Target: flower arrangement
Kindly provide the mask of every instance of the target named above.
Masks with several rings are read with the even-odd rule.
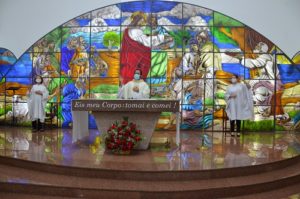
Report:
[[[116,120],[107,131],[106,135],[105,140],[106,149],[110,150],[114,153],[119,154],[129,154],[134,147],[142,140],[141,135],[141,131],[136,128],[136,124],[128,122],[128,117],[124,117],[122,122],[120,123]]]

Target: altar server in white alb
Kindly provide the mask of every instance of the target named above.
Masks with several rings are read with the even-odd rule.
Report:
[[[119,94],[119,98],[126,99],[148,99],[150,95],[150,90],[148,85],[142,78],[141,80],[142,71],[138,69],[136,69],[134,75],[134,79],[130,81],[121,88]]]
[[[35,84],[32,86],[31,90],[27,93],[28,97],[28,101],[27,103],[28,105],[29,117],[32,122],[33,133],[34,132],[39,130],[44,131],[45,125],[44,126],[46,104],[48,99],[49,93],[47,89],[43,83],[43,79],[40,75],[36,76],[34,80]]]
[[[240,136],[241,128],[241,120],[249,120],[253,119],[253,100],[251,97],[251,92],[247,87],[245,84],[239,82],[238,77],[236,74],[235,76],[233,76],[231,80],[232,84],[227,87],[227,90],[225,95],[225,99],[227,103],[226,110],[227,115],[230,121],[230,124],[231,136],[234,136],[235,122],[237,125],[237,136]]]

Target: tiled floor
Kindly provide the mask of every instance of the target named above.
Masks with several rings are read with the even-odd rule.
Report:
[[[286,159],[300,154],[300,133],[292,132],[287,132],[265,133],[260,132],[252,133],[246,133],[240,137],[230,137],[230,135],[224,136],[224,134],[219,132],[210,132],[204,133],[200,131],[186,131],[181,133],[182,144],[180,149],[174,144],[175,138],[175,132],[155,132],[149,149],[145,151],[135,151],[130,155],[115,155],[105,151],[103,141],[99,143],[101,136],[97,130],[90,130],[90,136],[80,145],[71,143],[72,129],[57,129],[36,133],[32,133],[30,129],[18,127],[1,127],[0,134],[0,155],[52,164],[66,165],[70,166],[126,170],[194,170],[212,169],[245,166],[261,164]]]

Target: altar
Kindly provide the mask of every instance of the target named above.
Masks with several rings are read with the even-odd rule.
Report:
[[[144,150],[148,149],[150,141],[161,112],[172,112],[176,114],[176,144],[179,145],[180,143],[180,108],[178,100],[157,100],[153,99],[133,100],[108,100],[86,99],[79,99],[77,100],[72,100],[72,110],[73,122],[72,131],[73,135],[72,138],[72,142],[75,142],[89,135],[88,122],[88,113],[90,112],[94,115],[98,129],[101,133],[105,133],[110,126],[116,121],[122,121],[123,117],[128,117],[129,121],[135,123],[141,131],[143,136],[143,140],[137,147],[137,149]]]

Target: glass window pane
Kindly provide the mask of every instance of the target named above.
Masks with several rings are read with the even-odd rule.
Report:
[[[33,58],[32,56],[33,63],[33,67],[32,76],[35,77],[36,75],[51,76],[59,76],[60,70],[60,62],[61,54],[59,53],[33,53]]]
[[[92,30],[91,37],[91,48],[93,48],[95,50],[105,50],[114,51],[119,50],[121,42],[120,27],[102,27],[96,30]]]
[[[90,14],[90,12],[89,12],[72,19],[64,24],[62,25],[65,27],[81,27],[90,26],[91,19]]]
[[[119,91],[119,78],[90,78],[90,91],[91,95],[90,98],[95,99],[117,99],[117,98]]]
[[[240,22],[230,17],[215,11],[214,12],[214,26],[236,26],[234,27],[239,26],[243,26],[245,25]]]
[[[254,30],[250,28],[246,28],[245,31],[245,50],[243,50],[247,53],[269,53],[276,49],[276,46],[269,40]]]
[[[61,44],[61,29],[62,28],[58,27],[44,36],[43,38],[38,41],[31,47],[29,51],[31,51],[35,53],[39,53],[60,52]]]
[[[8,72],[6,76],[7,77],[15,77],[13,78],[22,77],[31,77],[32,71],[32,56],[30,53],[26,53],[22,55],[18,60],[11,68]]]
[[[199,6],[196,6],[188,4],[183,4],[183,20],[185,25],[194,26],[202,26],[213,25],[213,11],[209,9],[204,8]]]

